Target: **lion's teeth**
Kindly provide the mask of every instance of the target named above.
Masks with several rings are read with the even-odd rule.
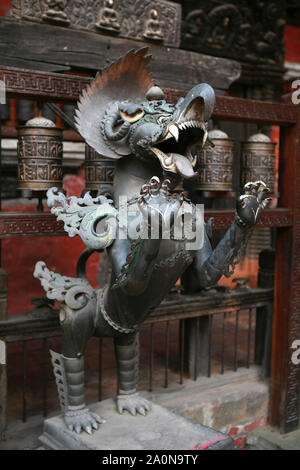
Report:
[[[175,124],[171,124],[168,130],[169,130],[169,131],[172,135],[176,141],[177,142],[178,142],[179,136],[179,132],[178,128]]]
[[[178,128],[181,130],[189,128],[200,128],[205,131],[205,126],[203,122],[198,120],[187,120],[189,121],[181,122],[178,126]]]

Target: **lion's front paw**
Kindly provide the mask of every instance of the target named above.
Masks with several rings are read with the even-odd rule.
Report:
[[[119,413],[122,414],[124,410],[129,411],[134,417],[138,413],[145,416],[147,412],[151,410],[151,403],[144,398],[140,397],[138,393],[128,395],[117,395],[117,408]]]
[[[93,430],[98,430],[98,424],[104,423],[106,421],[101,418],[95,413],[91,412],[87,407],[77,410],[67,411],[64,416],[65,422],[69,430],[74,431],[79,434],[81,431],[85,431],[89,434],[92,434]]]
[[[185,192],[179,195],[170,191],[170,180],[166,179],[162,183],[159,178],[155,176],[151,178],[149,183],[142,186],[138,202],[138,206],[143,219],[143,225],[146,225],[151,233],[160,231],[166,235],[174,225],[180,226],[181,227],[183,214],[192,214],[192,206],[189,201],[185,197]],[[166,238],[162,234],[159,238]]]
[[[264,209],[265,209],[272,199],[273,198],[267,197],[270,189],[266,187],[265,182],[259,181],[247,183],[244,187],[245,194],[240,196],[237,202],[237,222],[241,227],[246,228],[250,228],[254,226],[259,220]]]

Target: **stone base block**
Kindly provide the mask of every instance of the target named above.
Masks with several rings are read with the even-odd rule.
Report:
[[[164,407],[154,404],[147,416],[138,415],[134,416],[126,412],[121,415],[117,412],[115,403],[113,399],[108,399],[89,406],[90,410],[97,413],[106,420],[92,436],[84,432],[80,434],[68,430],[65,425],[62,414],[45,420],[43,432],[39,439],[45,448],[55,450],[172,450],[233,449],[234,445],[232,439],[226,435],[173,413]]]

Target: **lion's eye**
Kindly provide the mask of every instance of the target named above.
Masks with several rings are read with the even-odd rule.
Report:
[[[139,110],[135,113],[131,115],[130,115],[125,112],[119,109],[120,115],[123,119],[124,120],[128,122],[133,123],[137,121],[143,117],[144,113],[144,111],[143,110]]]

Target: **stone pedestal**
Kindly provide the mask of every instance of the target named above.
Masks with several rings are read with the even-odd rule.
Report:
[[[80,434],[67,430],[62,415],[51,418],[45,420],[43,432],[39,439],[46,449],[59,450],[172,450],[233,449],[233,442],[231,438],[210,428],[201,425],[173,413],[161,406],[154,404],[150,413],[146,416],[139,415],[133,416],[126,412],[122,415],[118,414],[115,403],[113,399],[108,399],[89,406],[90,410],[97,413],[106,420],[92,436],[84,432]]]

